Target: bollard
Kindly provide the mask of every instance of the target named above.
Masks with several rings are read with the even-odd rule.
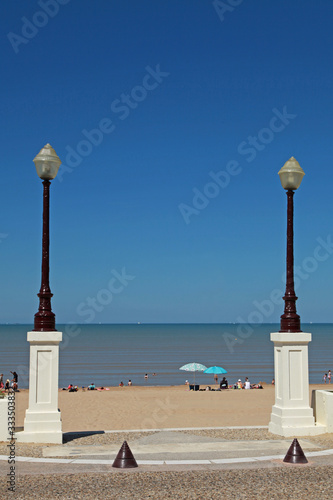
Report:
[[[121,468],[133,468],[138,467],[137,463],[126,441],[124,441],[112,465],[112,467]]]
[[[304,464],[308,463],[308,460],[307,460],[301,447],[299,444],[297,439],[294,439],[283,461],[284,462],[294,464]]]

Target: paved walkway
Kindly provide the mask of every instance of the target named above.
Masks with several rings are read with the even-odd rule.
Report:
[[[174,470],[175,465],[178,470],[204,468],[214,469],[227,468],[242,468],[290,466],[282,462],[293,439],[287,438],[262,441],[227,441],[222,439],[190,434],[181,431],[186,429],[166,429],[152,434],[148,434],[130,442],[130,447],[140,469],[122,469],[122,471],[139,470]],[[103,445],[81,445],[76,443],[71,446],[70,442],[65,445],[43,447],[43,458],[24,457],[20,456],[16,457],[17,472],[21,474],[33,474],[86,472],[118,470],[111,467],[122,443]],[[310,437],[298,440],[308,460],[309,464],[301,466],[322,465],[333,465],[333,449],[322,449],[318,451],[319,445],[312,442]],[[8,461],[8,456],[0,456],[0,461]],[[0,476],[5,471],[7,467],[1,467]]]

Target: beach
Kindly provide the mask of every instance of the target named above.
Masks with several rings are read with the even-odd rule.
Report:
[[[264,383],[264,389],[211,391],[190,391],[188,386],[152,387],[112,387],[107,391],[89,391],[80,389],[76,392],[71,393],[59,389],[59,406],[62,418],[63,432],[139,429],[203,427],[249,426],[268,425],[272,406],[275,400],[274,386]],[[28,406],[28,389],[16,393],[17,403],[17,423],[19,427],[23,426],[25,411]],[[310,402],[312,389],[322,389],[324,385],[310,385]]]
[[[151,498],[158,500],[179,498],[183,500],[194,499],[271,499],[288,498],[295,500],[320,498],[324,500],[331,498],[333,483],[330,473],[333,459],[332,455],[311,457],[308,464],[291,466],[273,456],[268,460],[234,460],[242,452],[244,457],[253,456],[253,447],[260,450],[259,455],[267,454],[267,446],[276,450],[276,446],[281,446],[279,454],[285,454],[290,445],[290,438],[281,442],[281,437],[271,434],[266,428],[253,426],[268,426],[275,395],[274,386],[265,384],[264,389],[212,391],[190,391],[188,386],[138,387],[112,387],[107,391],[80,391],[71,393],[59,389],[59,407],[61,411],[64,441],[59,452],[54,445],[17,443],[17,488],[15,498],[106,499],[116,500],[134,498],[140,500]],[[208,451],[200,451],[196,458],[213,458],[216,442],[227,450],[216,454],[217,458],[231,458],[228,463],[196,464],[192,461],[161,465],[141,464],[136,469],[116,469],[111,466],[114,457],[124,439],[128,441],[137,459],[142,457],[138,444],[149,441],[158,443],[156,452],[166,459],[168,454],[164,455],[169,434],[175,435],[171,449],[174,454],[179,450],[179,442],[197,443]],[[333,434],[327,434],[314,438],[305,438],[302,442],[306,452],[333,448]],[[22,427],[29,394],[27,389],[16,393],[17,426]],[[3,461],[0,477],[0,492],[6,495],[6,475],[8,467],[7,461]],[[2,455],[7,455],[7,443],[1,443],[0,448]],[[246,441],[252,451],[237,451],[241,442],[241,449],[247,449]],[[312,385],[309,390],[321,389],[324,385]],[[161,429],[161,432],[149,432],[145,429]],[[74,463],[76,458],[87,458],[79,463]],[[192,444],[192,453],[196,453],[196,445]],[[106,434],[100,431],[120,431]],[[24,462],[22,457],[33,457]],[[57,457],[66,459],[57,462]],[[102,458],[110,461],[95,461]],[[179,429],[171,432],[165,429]],[[157,455],[147,455],[153,459]],[[159,435],[164,436],[161,442]]]

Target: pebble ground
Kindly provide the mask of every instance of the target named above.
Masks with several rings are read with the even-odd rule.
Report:
[[[160,500],[232,500],[242,499],[251,500],[259,499],[268,500],[282,499],[299,500],[331,500],[333,495],[333,484],[332,467],[326,466],[301,468],[295,465],[294,468],[284,468],[244,470],[211,471],[205,470],[183,472],[138,472],[111,474],[71,474],[57,475],[19,476],[15,493],[6,492],[4,486],[5,478],[1,477],[0,490],[2,498],[33,499],[80,499],[145,500],[149,499]]]
[[[41,463],[33,474],[19,473],[19,461],[17,465],[16,489],[14,493],[7,490],[5,470],[8,466],[6,462],[1,461],[0,488],[0,498],[35,499],[81,499],[144,500],[148,499],[165,500],[236,500],[246,499],[273,500],[277,499],[304,500],[328,500],[333,498],[333,460],[323,456],[321,464],[292,465],[275,462],[272,466],[252,464],[251,468],[242,468],[213,470],[207,466],[195,469],[184,466],[165,471],[152,471],[139,469],[117,469],[106,467],[102,468],[96,467],[94,472],[87,472],[77,467],[74,471],[66,466],[52,469],[52,466]],[[204,436],[229,440],[256,440],[281,439],[271,434],[265,429],[217,429],[211,430],[181,431]],[[148,433],[122,433],[100,434],[77,437],[70,436],[69,444],[103,444],[119,442],[120,446],[125,439],[130,442]],[[16,456],[25,456],[42,457],[42,450],[46,445],[33,445],[16,443]],[[305,438],[318,445],[318,449],[333,449],[333,434],[325,434],[320,436]],[[0,447],[0,454],[7,455],[7,448],[4,442]]]

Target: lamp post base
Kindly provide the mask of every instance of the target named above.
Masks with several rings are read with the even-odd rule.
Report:
[[[54,331],[32,331],[28,333],[27,339],[30,343],[29,397],[29,407],[26,412],[24,423],[24,431],[16,433],[17,441],[22,442],[51,443],[62,444],[62,426],[60,409],[58,411],[58,391],[59,349],[59,344],[62,339],[62,332]]]
[[[289,316],[285,314],[281,316],[280,321],[280,333],[292,333],[294,332],[301,333],[300,318],[301,317],[296,314],[292,315],[292,317]]]
[[[31,412],[28,408],[24,421],[24,431],[16,433],[14,434],[18,442],[45,443],[62,444],[63,440],[62,426],[61,415],[60,411],[54,412]]]
[[[271,419],[269,425],[269,431],[285,437],[315,435],[326,432],[326,427],[316,424],[312,409],[309,404],[308,356],[308,344],[311,340],[311,334],[302,332],[279,332],[275,333],[271,333],[271,339],[274,343],[275,396],[275,404],[272,408]]]
[[[314,423],[315,421],[312,408],[285,409],[274,405],[272,408],[271,418],[268,429],[272,433],[285,437],[306,436],[313,436],[325,433],[327,432],[326,426]]]

